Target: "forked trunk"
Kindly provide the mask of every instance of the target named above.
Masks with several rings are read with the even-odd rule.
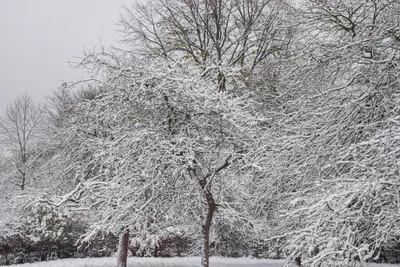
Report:
[[[129,242],[129,229],[124,229],[121,234],[120,236],[118,248],[117,257],[117,267],[127,267],[127,261]]]

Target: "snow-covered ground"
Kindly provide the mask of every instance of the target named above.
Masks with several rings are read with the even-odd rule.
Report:
[[[114,267],[116,262],[115,258],[110,257],[108,258],[95,258],[73,259],[65,259],[53,261],[30,263],[19,265],[16,266],[37,267]],[[128,258],[128,267],[200,267],[200,258],[196,257],[186,257],[184,258]],[[280,267],[284,266],[284,261],[282,260],[259,259],[239,258],[240,259],[227,258],[211,257],[211,266],[216,267]],[[391,267],[398,266],[400,265],[380,264],[371,264],[367,267]]]

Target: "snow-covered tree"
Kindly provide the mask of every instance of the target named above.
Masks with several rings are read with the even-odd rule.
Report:
[[[216,253],[234,254],[227,245],[261,254],[258,248],[271,250],[272,245],[285,246],[285,251],[277,250],[306,266],[346,266],[357,260],[366,261],[379,258],[383,248],[398,238],[398,152],[399,118],[400,4],[395,0],[297,0],[292,7],[286,2],[272,0],[239,1],[235,0],[213,1],[154,0],[147,5],[140,4],[126,11],[121,22],[124,42],[132,45],[130,52],[119,50],[88,52],[78,66],[87,70],[91,77],[75,85],[76,91],[64,84],[49,100],[48,113],[51,133],[36,163],[36,177],[43,177],[36,185],[57,193],[52,197],[41,195],[38,201],[81,211],[87,210],[92,226],[86,238],[94,237],[100,231],[109,231],[120,234],[119,266],[125,266],[130,235],[140,245],[143,253],[155,254],[167,229],[183,229],[202,245],[203,266],[209,266],[210,243]],[[2,120],[3,136],[13,137],[5,132]],[[10,169],[7,159],[1,165]]]
[[[395,236],[396,220],[384,213],[395,213],[394,206],[387,205],[390,186],[385,185],[385,181],[391,179],[395,164],[390,158],[397,153],[384,145],[395,141],[391,137],[396,130],[399,95],[398,65],[399,59],[398,16],[394,15],[400,8],[398,1],[304,1],[300,11],[304,20],[296,31],[299,49],[296,58],[282,68],[287,68],[288,77],[285,81],[284,103],[280,112],[275,114],[277,128],[281,137],[280,152],[276,154],[282,163],[275,166],[277,186],[281,191],[279,198],[282,217],[287,218],[280,228],[282,236],[292,236],[288,250],[293,258],[302,256],[303,264],[311,266],[322,262],[334,266],[345,266],[356,260],[366,261],[379,257],[379,252],[383,244]]]
[[[35,146],[37,143],[37,136],[40,130],[41,117],[42,113],[42,109],[34,103],[26,93],[18,98],[11,104],[7,108],[4,118],[0,118],[0,141],[3,148],[5,148],[3,152],[7,163],[12,166],[8,181],[24,190],[31,177],[29,177],[31,171],[34,165],[37,156]]]
[[[203,266],[209,266],[210,229],[215,214],[234,214],[244,222],[243,227],[251,227],[241,210],[244,203],[238,203],[233,196],[241,193],[241,174],[245,172],[249,156],[258,144],[257,140],[262,131],[263,118],[257,118],[257,104],[252,99],[252,93],[218,92],[212,79],[201,75],[200,67],[185,61],[173,63],[169,61],[135,58],[128,54],[121,56],[105,53],[89,54],[81,63],[89,68],[95,66],[96,82],[92,85],[102,88],[102,92],[93,99],[75,104],[68,117],[69,124],[56,140],[63,140],[64,148],[57,158],[56,168],[64,171],[64,175],[76,180],[76,187],[69,193],[52,200],[53,204],[60,205],[66,202],[79,202],[82,207],[102,210],[93,226],[92,235],[100,230],[106,230],[136,233],[151,231],[155,227],[198,223],[203,241]],[[228,86],[240,86],[239,82]]]

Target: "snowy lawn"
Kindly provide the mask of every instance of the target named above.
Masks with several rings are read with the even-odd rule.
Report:
[[[65,259],[53,261],[29,263],[19,265],[17,266],[38,267],[114,267],[116,263],[116,258],[109,257],[107,258],[94,258],[72,259]],[[138,258],[132,257],[128,259],[128,266],[131,267],[200,267],[200,257],[170,258]],[[285,264],[283,260],[258,259],[242,258],[235,259],[233,258],[229,258],[211,257],[210,262],[212,267],[243,267],[247,266],[254,267],[281,267]]]
[[[115,258],[110,257],[108,258],[95,258],[73,259],[65,259],[53,261],[30,263],[22,264],[16,266],[37,267],[114,267],[116,262]],[[196,257],[186,257],[184,258],[128,258],[128,267],[200,267],[200,258]],[[211,257],[211,267],[247,267],[245,266],[254,267],[281,267],[285,265],[283,260],[258,259],[240,258],[236,259],[232,258]],[[399,265],[383,264],[370,264],[369,267],[393,267]]]

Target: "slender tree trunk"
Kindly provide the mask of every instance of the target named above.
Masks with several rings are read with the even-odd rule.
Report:
[[[213,217],[216,207],[212,194],[210,192],[206,192],[207,206],[207,214],[202,224],[202,228],[203,248],[203,252],[202,259],[201,263],[203,267],[209,267],[210,247],[210,230],[212,222]]]
[[[42,260],[40,261],[46,261],[47,259],[47,254],[45,253],[41,253],[40,259]]]
[[[22,192],[25,188],[26,178],[26,169],[27,158],[25,144],[21,144],[21,157],[23,166],[23,170],[20,170],[21,175],[22,177],[21,181],[21,185],[20,185]],[[23,133],[25,136],[25,131]]]
[[[221,72],[219,72],[218,77],[218,92],[225,92],[226,90],[226,79],[225,75]]]
[[[157,241],[155,239],[154,248],[154,257],[157,257],[158,255]]]
[[[22,192],[25,188],[26,178],[26,173],[24,172],[22,172],[22,178],[21,185],[20,185]]]
[[[120,236],[118,248],[117,257],[117,267],[127,267],[127,261],[129,242],[129,229],[124,229],[121,234]]]

